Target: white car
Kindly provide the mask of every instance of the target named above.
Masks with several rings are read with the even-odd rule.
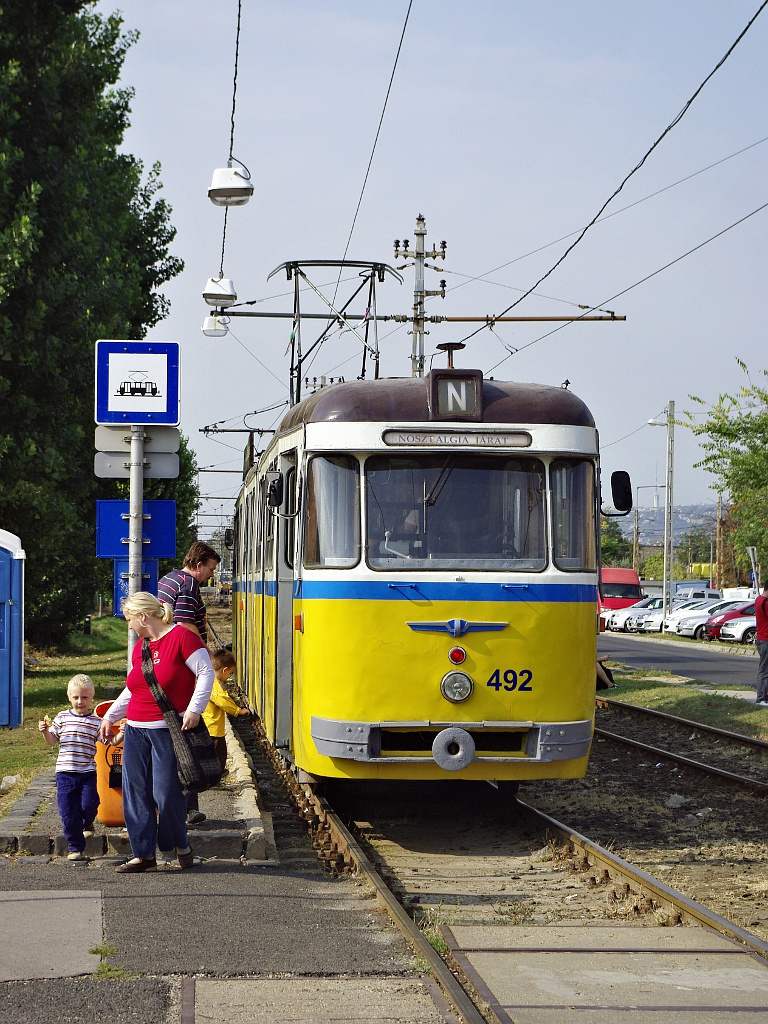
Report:
[[[636,631],[641,632],[661,632],[664,618],[662,606],[646,614],[642,614],[635,618]],[[697,601],[673,602],[671,610],[667,614],[672,614],[673,612],[699,604],[701,602]]]
[[[723,600],[714,603],[708,610],[698,610],[685,613],[677,622],[677,635],[692,637],[698,639],[704,639],[704,625],[709,617],[737,606],[743,602],[732,600]]]
[[[614,609],[606,619],[606,628],[612,631],[621,631],[625,632],[629,631],[627,627],[627,620],[646,610],[651,610],[662,606],[662,597],[647,597],[628,607],[620,609]]]
[[[690,604],[684,603],[669,613],[664,623],[664,632],[673,633],[678,634],[677,626],[679,621],[690,613],[705,612],[707,616],[715,613],[715,608],[723,603],[721,599],[699,599]]]
[[[720,639],[726,641],[748,644],[754,644],[756,637],[756,618],[753,614],[752,616],[742,616],[731,619],[724,623],[720,630]]]

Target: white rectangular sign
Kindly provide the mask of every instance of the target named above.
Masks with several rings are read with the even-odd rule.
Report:
[[[100,340],[96,344],[96,423],[101,425],[118,424],[145,424],[152,423],[174,425],[179,424],[179,344],[175,342],[159,342]]]

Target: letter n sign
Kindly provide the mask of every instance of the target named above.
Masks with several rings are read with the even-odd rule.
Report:
[[[483,385],[482,370],[459,370],[452,368],[431,370],[429,377],[430,420],[481,421],[483,417]]]

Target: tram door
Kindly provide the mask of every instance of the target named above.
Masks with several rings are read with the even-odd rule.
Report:
[[[260,483],[260,508],[262,519],[261,537],[262,541],[262,553],[260,569],[261,615],[261,648],[259,652],[262,702],[261,707],[262,722],[270,740],[276,743],[275,730],[275,679],[276,657],[276,590],[275,567],[275,547],[279,521],[267,504],[265,482],[263,478]]]
[[[297,492],[297,477],[295,453],[290,453],[280,460],[285,482],[283,513],[278,520],[278,532],[276,548],[276,603],[277,635],[275,677],[276,681],[275,734],[275,744],[279,747],[289,747],[291,741],[293,673],[293,603]]]
[[[262,623],[262,670],[264,701],[263,721],[268,734],[278,748],[289,748],[291,738],[292,700],[293,590],[293,550],[295,530],[296,481],[295,456],[281,456],[281,469],[285,483],[283,505],[278,515],[264,503],[264,535],[262,581],[263,600]]]

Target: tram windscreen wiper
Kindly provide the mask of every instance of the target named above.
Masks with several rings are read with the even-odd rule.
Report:
[[[455,456],[450,454],[444,463],[436,480],[429,492],[424,498],[423,501],[425,508],[434,506],[450,475],[454,468]]]

